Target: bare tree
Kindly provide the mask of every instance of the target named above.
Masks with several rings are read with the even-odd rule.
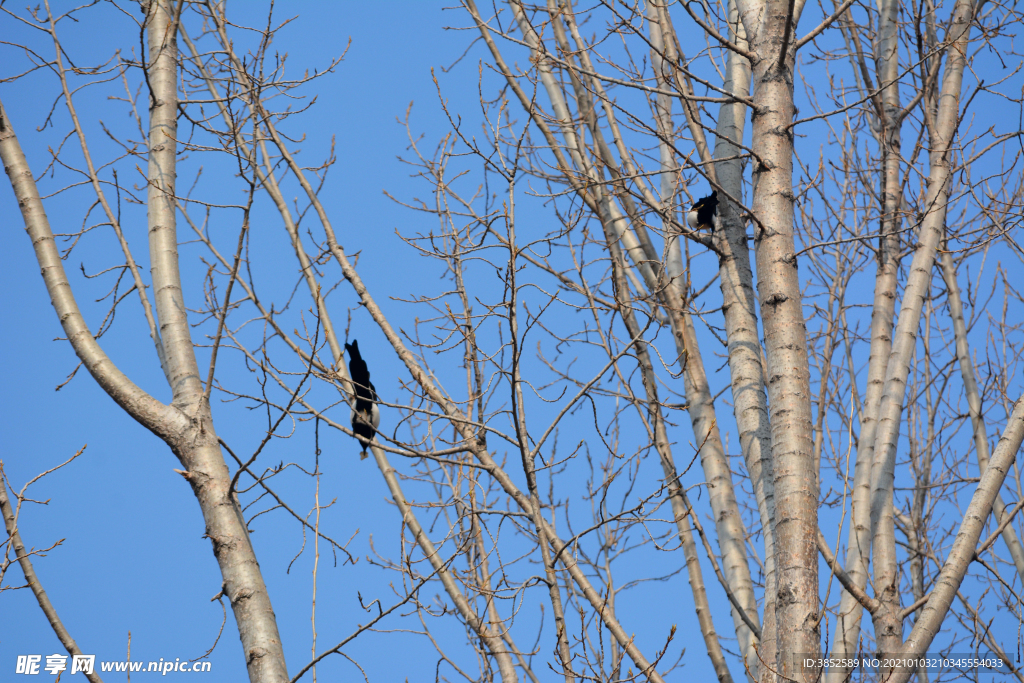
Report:
[[[426,143],[407,115],[407,157],[428,198],[394,198],[409,209],[400,247],[416,253],[443,282],[435,291],[402,291],[407,308],[367,284],[365,267],[345,249],[348,222],[324,206],[334,154],[314,163],[298,147],[307,106],[295,106],[340,68],[340,57],[296,79],[270,47],[285,23],[245,28],[215,2],[152,0],[135,27],[147,37],[139,57],[87,68],[68,62],[60,31],[80,11],[7,16],[36,32],[16,42],[36,67],[9,80],[54,72],[77,151],[55,144],[48,183],[89,184],[121,249],[115,271],[136,293],[173,400],[163,405],[120,372],[98,342],[124,292],[94,334],[78,308],[62,258],[92,231],[73,233],[62,253],[21,147],[19,111],[0,110],[0,150],[53,305],[76,354],[105,392],[176,454],[203,513],[253,681],[297,680],[369,630],[407,621],[437,649],[438,674],[475,680],[663,681],[701,648],[719,681],[842,681],[869,673],[857,657],[875,655],[879,679],[926,681],[983,658],[998,672],[1023,680],[1008,627],[1022,617],[1021,483],[1015,463],[1024,434],[1020,370],[1024,301],[1012,273],[1024,257],[1019,241],[1022,199],[1017,7],[975,0],[920,4],[746,0],[711,3],[461,3],[457,36],[473,36],[457,77],[434,76],[449,131]],[[266,450],[282,424],[354,437],[348,411],[356,396],[343,348],[369,327],[405,370],[387,391],[376,374],[382,423],[370,448],[401,525],[397,557],[370,546],[370,561],[393,577],[391,603],[330,648],[318,647],[314,601],[312,657],[288,672],[272,604],[248,534],[255,518],[269,511],[297,517],[318,545],[380,520],[349,520],[341,531],[320,529],[320,458],[293,465],[317,481],[313,526],[278,490]],[[116,84],[135,128],[103,128],[124,152],[95,163],[74,100],[80,88]],[[217,400],[259,407],[265,419],[250,425],[260,444],[249,455],[237,454],[216,436]],[[296,261],[252,255],[256,207],[273,207]],[[203,300],[185,300],[178,223],[204,250]],[[121,204],[132,200],[148,209],[149,254],[132,254],[121,223]],[[479,92],[479,113],[456,111],[446,96],[455,88]],[[9,545],[25,569],[28,558],[4,495]],[[690,209],[701,194],[718,198],[717,215],[702,223]],[[116,174],[146,159],[145,184],[127,189]],[[670,626],[638,619],[638,602],[653,601]],[[691,591],[684,599],[667,587],[684,569]],[[221,175],[215,184],[199,181],[205,158]],[[677,633],[692,605],[700,632]],[[63,631],[52,604],[39,600],[56,631]],[[285,293],[286,307],[268,303],[267,288]],[[237,228],[231,235],[209,229],[214,219]],[[231,205],[224,187],[245,198]]]

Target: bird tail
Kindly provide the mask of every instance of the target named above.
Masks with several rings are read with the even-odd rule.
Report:
[[[360,460],[364,460],[368,458],[367,450],[363,449],[360,455]]]

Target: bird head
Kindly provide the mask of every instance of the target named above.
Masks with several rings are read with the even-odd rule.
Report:
[[[693,206],[694,210],[706,209],[711,211],[713,215],[717,215],[717,208],[718,204],[717,191],[714,189],[710,195],[700,198]]]

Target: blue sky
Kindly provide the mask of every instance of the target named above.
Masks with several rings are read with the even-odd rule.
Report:
[[[33,563],[54,604],[81,648],[101,660],[124,659],[130,631],[132,660],[194,659],[211,647],[221,626],[220,577],[193,493],[174,469],[180,466],[167,447],[119,410],[84,371],[58,392],[53,391],[77,365],[48,300],[13,197],[6,183],[0,191],[0,220],[6,231],[0,258],[0,314],[8,324],[0,342],[7,367],[3,416],[5,474],[15,488],[89,444],[81,458],[33,485],[28,495],[47,504],[25,506],[20,529],[30,547],[62,545]],[[405,246],[397,235],[429,231],[434,220],[396,205],[383,191],[404,200],[430,192],[397,157],[408,154],[406,131],[399,123],[412,102],[410,125],[428,152],[449,128],[430,69],[451,109],[473,126],[479,123],[476,83],[480,44],[450,73],[442,72],[465,52],[475,34],[444,30],[467,23],[462,11],[443,11],[437,3],[278,3],[276,18],[299,17],[279,33],[274,48],[288,53],[290,75],[324,66],[353,40],[343,63],[313,87],[318,103],[291,132],[302,132],[307,165],[321,161],[334,137],[337,159],[322,197],[348,254],[359,254],[359,272],[377,300],[401,325],[411,325],[419,309],[391,298],[437,290],[440,270]],[[338,500],[321,518],[327,532],[348,545],[358,563],[335,566],[322,546],[318,587],[318,649],[333,646],[370,618],[357,601],[391,603],[393,576],[367,561],[372,547],[395,555],[400,521],[372,461],[359,462],[352,439],[321,429],[322,498]],[[279,621],[292,674],[310,658],[311,549],[292,562],[303,542],[298,523],[279,511],[254,522],[253,540]],[[685,575],[636,588],[617,608],[622,619],[653,651],[672,623],[681,627],[673,647],[686,649],[684,675],[703,681],[713,676],[697,629]],[[40,174],[67,127],[67,114],[58,104],[54,127],[37,133],[60,89],[54,76],[40,74],[0,86],[0,93],[34,171]],[[373,680],[433,680],[436,652],[422,635],[398,632],[364,634],[345,650]],[[7,677],[17,655],[64,652],[28,590],[0,595],[6,618],[0,621],[0,669]],[[133,294],[102,343],[123,371],[162,401],[169,396]],[[375,385],[385,400],[400,396],[398,379],[406,374],[345,284],[333,296],[336,322],[350,309],[353,331],[370,363]],[[136,42],[126,18],[103,5],[62,26],[65,51],[80,65],[109,57],[112,44],[95,38],[114,28],[126,31],[125,50]],[[280,304],[297,280],[297,269],[272,270],[277,254],[292,258],[286,236],[264,201],[253,219],[253,259]],[[249,452],[263,436],[243,403],[214,403],[217,432],[239,453]],[[83,92],[77,100],[97,155],[113,152],[97,122],[125,116],[102,87]],[[230,608],[220,643],[210,656],[216,681],[247,680]],[[45,201],[55,232],[77,230],[89,201],[88,189]],[[261,463],[296,461],[313,466],[314,434],[307,426],[290,439],[272,441]],[[112,237],[99,235],[79,247],[65,265],[74,276],[108,267]],[[102,319],[109,282],[77,278],[77,298],[93,328]],[[187,301],[201,300],[202,252],[195,243],[182,246]],[[7,16],[1,16],[0,32],[13,42],[24,40],[49,56],[53,46]],[[304,513],[313,493],[308,478],[281,477],[281,487]],[[319,667],[323,680],[356,680],[361,674],[343,658],[332,657]],[[128,239],[141,249],[145,242],[144,211],[126,205]],[[726,603],[705,566],[720,633],[732,633]],[[230,3],[233,20],[263,24],[263,5]],[[537,205],[524,202],[524,222],[540,233],[552,227]],[[216,192],[224,163],[212,160],[204,170],[205,190]],[[440,630],[445,645],[467,658],[460,629]],[[245,376],[236,359],[221,361],[224,381]],[[18,51],[2,45],[0,59],[14,65],[25,63]],[[418,629],[416,619],[386,621],[383,629]],[[706,259],[693,279],[701,284],[718,264]],[[235,226],[229,214],[210,229],[229,235]],[[527,624],[539,621],[533,602],[520,618]],[[715,391],[728,382],[725,372],[711,377]],[[56,181],[40,180],[44,194],[60,186]],[[20,571],[11,569],[7,582],[19,585]],[[688,427],[675,432],[681,442],[691,438]],[[804,28],[818,20],[809,8]],[[805,149],[813,155],[817,141],[810,139]],[[225,182],[225,197],[238,188]],[[183,171],[179,186],[192,183]],[[5,65],[3,77],[19,68]]]

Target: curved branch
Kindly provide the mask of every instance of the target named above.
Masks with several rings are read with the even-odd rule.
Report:
[[[187,420],[177,409],[163,404],[136,385],[120,370],[106,354],[89,329],[76,302],[32,173],[3,104],[0,100],[0,156],[9,177],[49,295],[65,333],[76,354],[103,390],[134,419],[161,438],[168,438],[187,426]]]

